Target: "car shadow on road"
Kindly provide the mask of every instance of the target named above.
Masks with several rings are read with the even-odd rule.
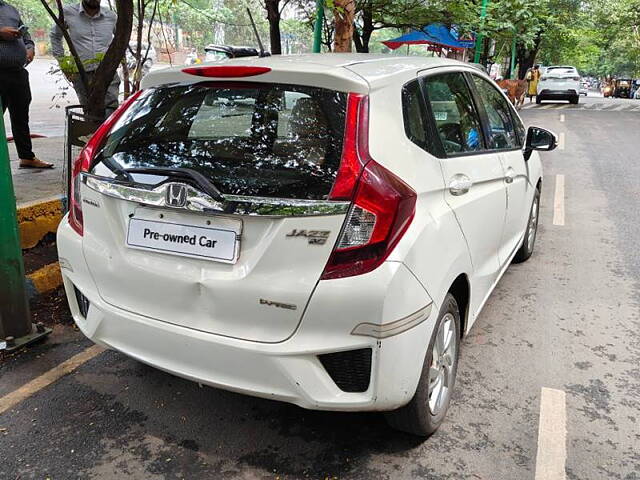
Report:
[[[387,426],[382,414],[309,411],[290,404],[250,397],[196,384],[134,361],[117,352],[106,352],[98,370],[78,374],[75,379],[101,399],[94,406],[107,411],[122,412],[114,421],[119,424],[117,428],[111,423],[100,443],[106,449],[99,455],[108,463],[116,450],[145,452],[127,463],[139,463],[151,472],[167,475],[172,471],[190,472],[187,478],[213,473],[252,478],[282,475],[286,478],[326,478],[351,476],[357,473],[356,478],[371,478],[382,473],[370,465],[369,458],[378,455],[403,456],[422,444],[422,439],[393,430]]]

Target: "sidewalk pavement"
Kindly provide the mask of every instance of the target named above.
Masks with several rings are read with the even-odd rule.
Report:
[[[37,157],[46,162],[54,163],[55,169],[19,169],[19,160],[13,143],[9,143],[9,151],[16,201],[19,208],[25,204],[29,204],[39,201],[47,200],[62,194],[65,186],[64,165],[64,137],[43,138],[33,139],[33,150]]]

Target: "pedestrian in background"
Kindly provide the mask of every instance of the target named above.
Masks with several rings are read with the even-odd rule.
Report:
[[[533,101],[533,97],[537,96],[537,88],[540,75],[539,65],[535,65],[532,69],[527,72],[527,76],[526,78],[528,82],[528,95],[531,103]]]
[[[35,52],[35,46],[21,19],[18,10],[4,1],[0,0],[0,94],[3,112],[8,109],[15,143],[21,168],[52,168],[53,164],[47,163],[38,159],[33,152],[29,124],[29,107],[32,99],[29,82],[29,76],[25,66],[33,60]]]
[[[101,7],[101,0],[83,0],[80,4],[64,7],[64,16],[70,38],[82,62],[87,73],[87,79],[90,84],[97,69],[113,39],[117,18],[116,13],[105,7]],[[65,75],[72,83],[80,102],[85,108],[88,104],[88,94],[81,80],[73,57],[65,55],[63,40],[63,31],[55,24],[51,31],[50,36],[52,55],[57,59],[61,69]],[[109,116],[118,106],[118,100],[120,80],[117,73],[108,88],[105,99],[105,116]]]

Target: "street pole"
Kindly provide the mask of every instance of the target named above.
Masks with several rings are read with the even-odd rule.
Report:
[[[172,20],[174,28],[174,37],[176,53],[179,49],[180,38],[179,29],[177,15],[175,9],[172,13]]]
[[[483,43],[483,35],[479,32],[476,37],[475,54],[474,59],[474,63],[480,63],[480,60]],[[482,0],[481,13],[480,18],[481,30],[484,25],[484,21],[486,17],[487,10],[488,0]]]
[[[324,0],[316,0],[316,16],[314,28],[313,53],[320,53],[321,51],[322,26],[324,18]]]
[[[11,172],[6,134],[3,118],[0,114],[0,350],[12,351],[40,339],[49,334],[52,330],[44,328],[43,324],[32,325],[25,285],[24,267],[17,221],[16,204]],[[0,113],[2,109],[0,104]]]
[[[11,173],[6,135],[3,117],[0,114],[0,340],[10,337],[21,337],[31,332],[32,328],[27,297],[25,288],[24,269],[19,233],[17,224],[16,205]]]
[[[511,79],[515,79],[516,78],[515,74],[516,56],[516,40],[517,40],[515,31],[514,29],[514,34],[512,42],[511,55],[511,66],[510,70],[511,74]]]

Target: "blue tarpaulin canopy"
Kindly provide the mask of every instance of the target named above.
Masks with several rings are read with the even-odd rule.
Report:
[[[450,28],[440,23],[434,23],[424,27],[420,30],[414,30],[397,38],[381,42],[391,49],[394,50],[404,45],[423,44],[435,45],[451,49],[463,49],[473,47],[475,41],[473,36],[460,37],[454,26]]]

